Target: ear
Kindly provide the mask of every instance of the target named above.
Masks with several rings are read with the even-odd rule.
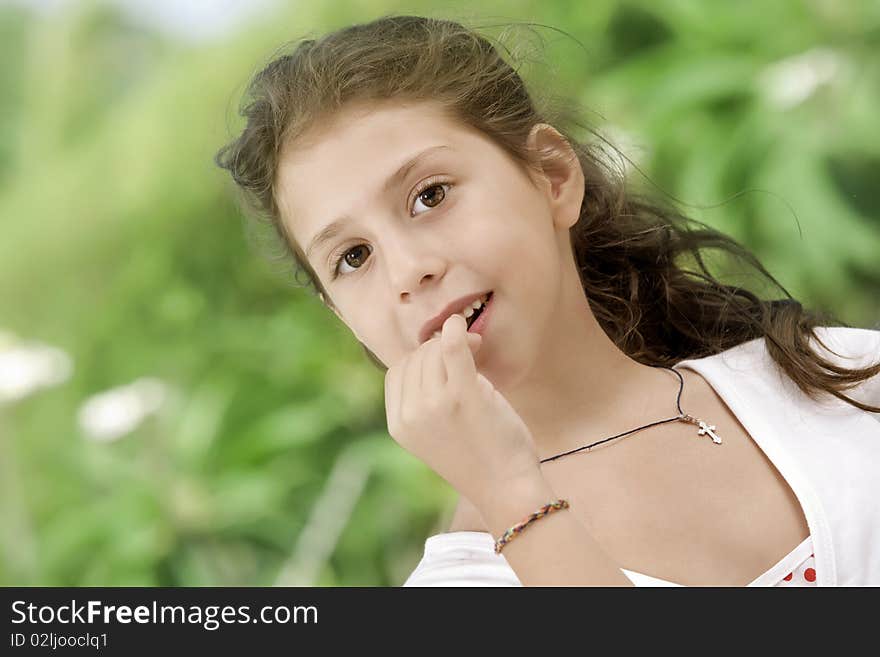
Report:
[[[538,181],[539,185],[545,192],[554,217],[554,223],[561,228],[570,228],[578,221],[585,191],[584,173],[576,154],[566,139],[551,125],[544,123],[537,123],[532,128],[527,139],[527,145],[542,175]]]

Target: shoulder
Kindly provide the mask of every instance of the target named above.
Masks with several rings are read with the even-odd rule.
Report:
[[[815,328],[815,333],[818,339],[813,341],[814,346],[821,355],[838,365],[849,368],[862,368],[876,363],[880,355],[880,329],[873,329],[839,326],[825,326]]]
[[[840,367],[851,368],[862,368],[876,363],[880,357],[880,329],[872,329],[842,326],[817,326],[809,340],[810,347],[821,357]],[[681,361],[682,364],[695,364],[710,367],[724,367],[728,369],[753,374],[760,370],[775,371],[776,367],[770,357],[767,347],[766,337],[762,336],[739,344],[724,351],[705,357]]]
[[[825,362],[823,367],[836,374],[840,374],[834,368],[842,368],[848,370],[867,368],[880,362],[880,330],[843,326],[820,326],[815,328],[808,345],[816,355]],[[755,341],[755,353],[760,353],[760,361],[755,369],[756,374],[762,371],[774,373],[773,381],[783,380],[789,397],[802,399],[802,395],[794,383],[785,376],[781,369],[770,357],[765,344],[765,339]],[[874,406],[880,405],[880,374],[856,382],[840,391],[845,395],[862,403]],[[826,402],[832,406],[844,404],[849,411],[849,405],[839,399],[829,397]]]
[[[822,344],[816,344],[814,348],[824,358],[839,367],[850,369],[861,369],[877,364],[880,360],[880,330],[843,327],[822,327],[815,330]],[[880,373],[862,380],[843,390],[843,394],[863,404],[880,407]],[[873,418],[880,422],[880,415],[870,412]]]
[[[804,396],[803,392],[771,356],[767,346],[767,337],[761,336],[710,356],[682,361],[678,364],[698,371],[711,381],[713,386],[725,401],[741,397],[751,405],[768,406],[777,403],[815,404],[817,400]],[[817,326],[809,340],[809,349],[832,367],[850,369],[865,368],[880,361],[880,330],[842,326]],[[880,404],[880,374],[858,382],[843,392],[850,398],[875,406]],[[822,404],[850,406],[838,398],[823,398]]]

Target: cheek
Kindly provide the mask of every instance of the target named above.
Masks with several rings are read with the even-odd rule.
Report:
[[[531,267],[536,253],[543,249],[535,241],[541,238],[530,229],[526,221],[521,215],[509,213],[505,215],[489,218],[469,232],[463,247],[476,263],[482,263],[480,269],[488,272],[493,271],[520,270],[526,267]]]
[[[451,246],[452,255],[469,263],[488,263],[497,259],[499,252],[508,252],[516,246],[518,229],[516,220],[506,208],[491,207],[487,210],[483,203],[476,202],[456,209],[458,220],[449,224],[445,237]]]
[[[388,319],[384,312],[374,312],[363,312],[359,314],[356,326],[360,342],[364,344],[386,363],[389,356],[399,346],[403,337],[395,335],[394,325]]]

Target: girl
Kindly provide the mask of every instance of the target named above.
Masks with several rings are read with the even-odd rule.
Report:
[[[627,190],[594,148],[571,139],[564,112],[538,107],[520,77],[487,40],[454,21],[395,15],[339,30],[274,59],[251,81],[244,132],[216,155],[257,210],[269,216],[289,253],[322,300],[361,342],[369,358],[384,371],[389,435],[448,481],[461,495],[449,531],[427,538],[425,556],[404,585],[788,585],[880,584],[880,491],[874,471],[880,452],[880,331],[837,326],[788,297],[771,301],[714,279],[700,256],[711,246],[741,259],[778,285],[757,259],[732,239]],[[684,267],[691,257],[700,271]]]

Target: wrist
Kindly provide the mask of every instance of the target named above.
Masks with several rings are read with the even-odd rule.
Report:
[[[487,529],[496,539],[503,534],[506,530],[543,506],[556,500],[558,496],[543,476],[537,476],[508,484],[489,495],[485,496],[478,507]]]

